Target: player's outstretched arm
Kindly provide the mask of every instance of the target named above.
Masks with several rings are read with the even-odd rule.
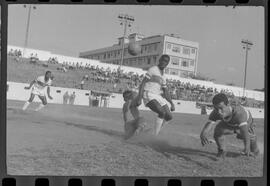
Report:
[[[209,134],[213,127],[216,122],[210,121],[208,121],[204,126],[201,132],[200,137],[202,146],[206,145],[210,143],[208,139],[207,140],[207,135]]]
[[[36,81],[37,80],[33,80],[28,87],[25,87],[25,89],[30,89]]]
[[[249,136],[247,123],[246,122],[241,124],[240,123],[239,129],[240,127],[240,135],[242,136],[244,144],[244,154],[248,156],[250,155],[250,138]]]
[[[49,98],[49,99],[53,99],[50,94],[50,87],[48,85],[47,90],[47,94]]]
[[[174,103],[172,101],[171,97],[167,88],[165,87],[162,88],[164,93],[164,97],[171,105],[171,111],[174,111],[175,109]]]

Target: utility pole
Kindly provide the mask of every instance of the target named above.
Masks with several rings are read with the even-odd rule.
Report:
[[[28,15],[27,22],[26,33],[24,45],[23,54],[22,56],[25,57],[25,51],[27,47],[28,43],[28,38],[30,23],[31,13],[32,5],[29,5],[28,8]],[[24,8],[27,8],[27,5],[24,5]],[[33,6],[33,9],[36,9],[36,6]]]
[[[250,41],[248,40],[242,40],[241,42],[243,46],[243,48],[245,51],[245,65],[244,78],[243,93],[243,97],[245,97],[246,82],[247,68],[248,54],[248,50],[250,50],[252,45],[254,44]]]
[[[125,47],[124,49],[125,41],[126,37],[127,27],[131,27],[131,23],[134,22],[135,18],[134,20],[134,17],[127,14],[120,14],[118,17],[120,21],[120,25],[122,26],[123,24],[124,28],[123,39],[122,46],[122,50],[120,64],[119,68],[120,70],[123,64],[124,56],[124,51]]]

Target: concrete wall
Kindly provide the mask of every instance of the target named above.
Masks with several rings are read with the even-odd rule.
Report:
[[[67,90],[68,91],[70,95],[71,93],[75,92],[76,96],[74,104],[76,105],[89,106],[89,96],[88,96],[90,92],[89,90],[84,90],[67,88],[57,87],[51,87],[51,95],[53,98],[53,100],[48,99],[49,104],[50,103],[54,103],[61,104],[63,103],[63,96]],[[25,86],[29,86],[29,84],[12,82],[7,82],[8,86],[7,97],[8,100],[16,100],[25,101],[29,99],[30,94],[31,90],[25,90],[24,88]],[[201,110],[197,108],[196,107],[196,102],[177,100],[173,100],[176,109],[175,112],[180,113],[200,114]],[[122,108],[122,106],[124,102],[121,94],[112,94],[109,101],[109,105],[107,105],[111,108]],[[251,112],[254,118],[264,118],[264,109],[250,108],[248,108]],[[147,108],[142,104],[140,107],[141,110],[148,110],[148,108]],[[40,102],[40,101],[37,96],[34,101],[36,102]],[[211,111],[212,110],[207,110],[208,115]],[[101,103],[101,106],[103,106],[103,103]]]

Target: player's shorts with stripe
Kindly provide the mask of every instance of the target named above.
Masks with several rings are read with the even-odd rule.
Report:
[[[166,105],[167,103],[166,99],[164,98],[159,94],[155,94],[148,91],[144,91],[143,98],[144,104],[147,105],[151,100],[155,100],[162,106]]]

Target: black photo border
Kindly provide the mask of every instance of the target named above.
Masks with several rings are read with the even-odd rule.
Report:
[[[0,0],[1,16],[1,39],[0,82],[1,82],[0,101],[1,108],[0,109],[0,181],[2,186],[32,186],[36,185],[65,186],[105,186],[109,185],[116,186],[166,186],[197,186],[201,185],[210,186],[243,186],[266,186],[268,173],[267,169],[268,131],[268,100],[267,96],[268,92],[268,42],[268,0]],[[264,158],[263,177],[140,177],[125,177],[91,176],[67,176],[35,176],[37,175],[27,176],[7,175],[6,154],[6,128],[6,104],[7,60],[7,44],[8,6],[11,4],[77,4],[124,5],[166,5],[177,6],[194,5],[217,6],[259,6],[264,7],[265,11],[265,76],[265,107],[264,111],[265,118],[264,127],[265,131],[264,136]]]

